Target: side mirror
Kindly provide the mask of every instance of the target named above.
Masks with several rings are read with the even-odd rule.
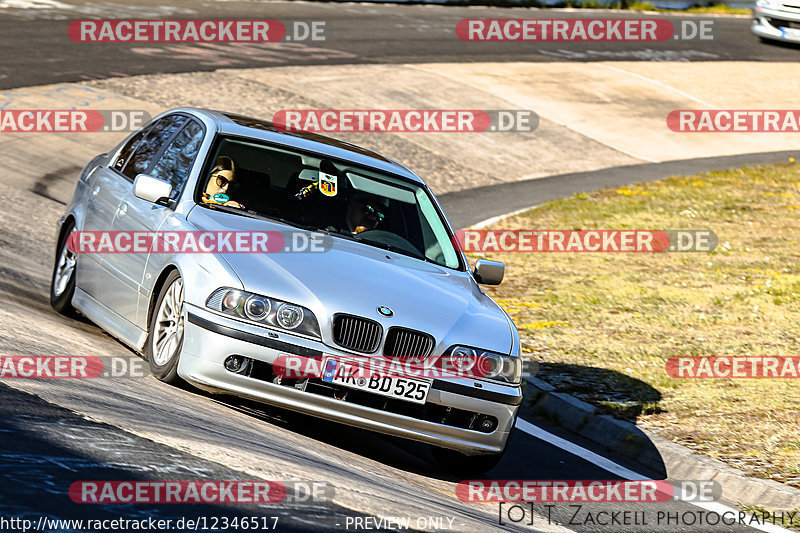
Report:
[[[478,283],[488,285],[498,285],[502,282],[504,275],[505,267],[503,263],[496,261],[480,259],[476,263],[473,272],[474,277]]]
[[[149,202],[161,205],[167,205],[173,187],[167,182],[144,174],[140,174],[135,177],[133,188],[133,192],[135,196]]]

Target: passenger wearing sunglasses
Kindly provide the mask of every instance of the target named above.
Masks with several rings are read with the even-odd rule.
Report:
[[[226,156],[221,156],[216,159],[215,164],[210,174],[209,179],[202,197],[204,203],[220,205],[239,208],[244,208],[244,205],[230,199],[230,191],[236,187],[236,176],[235,165],[232,159]]]

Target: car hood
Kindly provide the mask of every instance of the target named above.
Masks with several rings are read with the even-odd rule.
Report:
[[[326,237],[332,245],[323,252],[229,253],[221,254],[240,278],[245,290],[302,305],[312,310],[320,323],[324,342],[332,346],[331,324],[334,313],[349,313],[381,322],[385,330],[392,326],[402,326],[432,334],[438,343],[434,352],[439,353],[453,344],[461,344],[506,353],[512,349],[512,335],[508,318],[495,302],[481,292],[469,273],[457,271],[339,237]],[[188,221],[200,231],[292,231],[302,236],[320,235],[279,224],[199,207],[191,211]],[[394,316],[388,319],[377,312],[378,306],[386,306],[394,310]]]

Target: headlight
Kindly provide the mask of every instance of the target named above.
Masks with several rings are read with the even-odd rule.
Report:
[[[467,375],[479,378],[517,384],[521,382],[522,365],[520,357],[502,354],[476,348],[456,345],[448,349],[443,356],[450,359],[450,366],[460,375]]]
[[[240,319],[257,324],[275,327],[315,337],[321,338],[319,326],[315,315],[308,309],[301,306],[280,300],[235,289],[221,288],[212,293],[207,300],[206,306],[215,311]]]
[[[478,360],[477,351],[471,348],[460,346],[455,346],[450,353],[450,357],[456,369],[461,372],[468,372],[474,368]]]
[[[776,6],[777,2],[778,1],[772,0],[757,0],[756,3],[756,7],[770,8]]]
[[[286,329],[293,329],[300,325],[303,319],[304,315],[303,309],[301,307],[294,305],[285,303],[280,306],[277,312],[277,321],[280,326]]]
[[[245,315],[251,320],[256,321],[261,321],[265,319],[269,313],[271,306],[269,300],[254,295],[251,296],[245,301],[244,306]]]

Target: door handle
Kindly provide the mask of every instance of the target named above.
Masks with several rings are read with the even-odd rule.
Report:
[[[94,196],[95,196],[99,193],[100,189],[100,186],[97,186],[93,189],[92,194]]]
[[[124,203],[120,205],[118,209],[118,215],[121,216],[122,216],[126,215],[128,207],[126,203]]]

